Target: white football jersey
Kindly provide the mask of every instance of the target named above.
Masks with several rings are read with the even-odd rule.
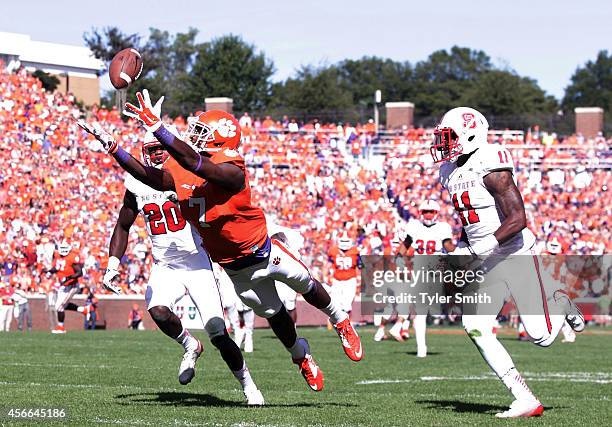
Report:
[[[471,246],[486,236],[493,234],[500,226],[504,218],[503,214],[496,206],[494,198],[485,186],[483,179],[492,171],[505,170],[510,170],[516,183],[513,160],[508,150],[499,144],[488,144],[481,147],[470,156],[466,163],[459,167],[456,162],[445,162],[440,169],[440,181],[443,187],[448,190],[452,203],[459,216]],[[535,242],[535,236],[529,229],[525,228],[516,236],[499,247],[495,253],[502,255],[520,253],[531,248]]]
[[[423,255],[437,255],[442,254],[443,246],[443,242],[448,239],[452,239],[452,228],[448,223],[442,222],[437,222],[429,226],[416,219],[412,218],[408,221],[405,229],[404,238],[409,235],[412,239],[412,246],[416,254]]]
[[[152,243],[152,254],[156,263],[167,264],[175,264],[185,257],[204,250],[200,237],[186,220],[182,217],[178,204],[175,204],[176,198],[176,193],[169,191],[164,192],[156,190],[150,187],[127,174],[124,182],[125,188],[135,196],[139,210],[144,217],[147,231]]]

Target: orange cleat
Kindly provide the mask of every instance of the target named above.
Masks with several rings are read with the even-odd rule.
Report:
[[[346,355],[353,361],[360,361],[363,356],[363,351],[361,341],[359,336],[348,318],[335,325],[335,328],[340,338]]]
[[[53,334],[64,334],[66,333],[64,325],[58,325],[50,332]]]
[[[319,391],[323,390],[324,384],[324,377],[323,373],[314,360],[310,354],[306,354],[304,358],[300,359],[293,359],[293,363],[297,364],[300,372],[305,379],[309,387],[314,391]]]

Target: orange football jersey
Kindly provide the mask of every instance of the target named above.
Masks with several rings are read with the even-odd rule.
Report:
[[[164,169],[172,175],[180,205],[182,216],[194,226],[202,237],[204,245],[213,261],[223,264],[251,254],[263,246],[268,235],[264,213],[261,209],[253,206],[251,202],[251,192],[244,160],[236,151],[227,149],[214,153],[210,159],[214,164],[230,163],[239,167],[245,172],[245,186],[239,193],[233,193],[201,178],[182,168],[175,159],[171,158],[164,164]]]
[[[80,264],[80,259],[79,255],[74,252],[70,252],[67,256],[63,257],[56,254],[55,257],[53,266],[57,271],[56,273],[60,283],[64,286],[68,286],[73,285],[77,283],[78,279],[73,279],[65,283],[64,284],[64,280],[75,273],[73,266],[73,264]]]
[[[330,249],[329,254],[334,266],[334,272],[333,277],[335,280],[342,281],[348,280],[356,277],[357,273],[359,253],[358,249],[354,247],[346,251],[342,251],[336,245]]]

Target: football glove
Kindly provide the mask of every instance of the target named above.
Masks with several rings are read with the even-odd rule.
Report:
[[[111,256],[108,261],[108,265],[105,273],[103,279],[103,284],[105,288],[109,290],[118,295],[121,294],[121,288],[114,283],[119,276],[119,272],[118,270],[120,262],[118,258]]]
[[[77,120],[77,125],[87,132],[95,137],[102,145],[105,150],[110,154],[114,154],[118,149],[118,145],[112,135],[107,132],[96,122],[89,124],[83,120]]]
[[[162,124],[161,117],[161,104],[163,103],[164,95],[156,102],[155,106],[153,106],[147,89],[143,89],[142,93],[138,92],[136,94],[139,103],[138,107],[128,102],[125,103],[125,107],[123,111],[124,115],[131,117],[140,121],[145,129],[149,132],[156,132]]]

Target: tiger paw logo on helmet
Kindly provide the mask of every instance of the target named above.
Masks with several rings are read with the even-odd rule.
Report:
[[[237,136],[236,135],[237,126],[229,119],[225,118],[221,118],[218,122],[216,131],[224,138]]]

